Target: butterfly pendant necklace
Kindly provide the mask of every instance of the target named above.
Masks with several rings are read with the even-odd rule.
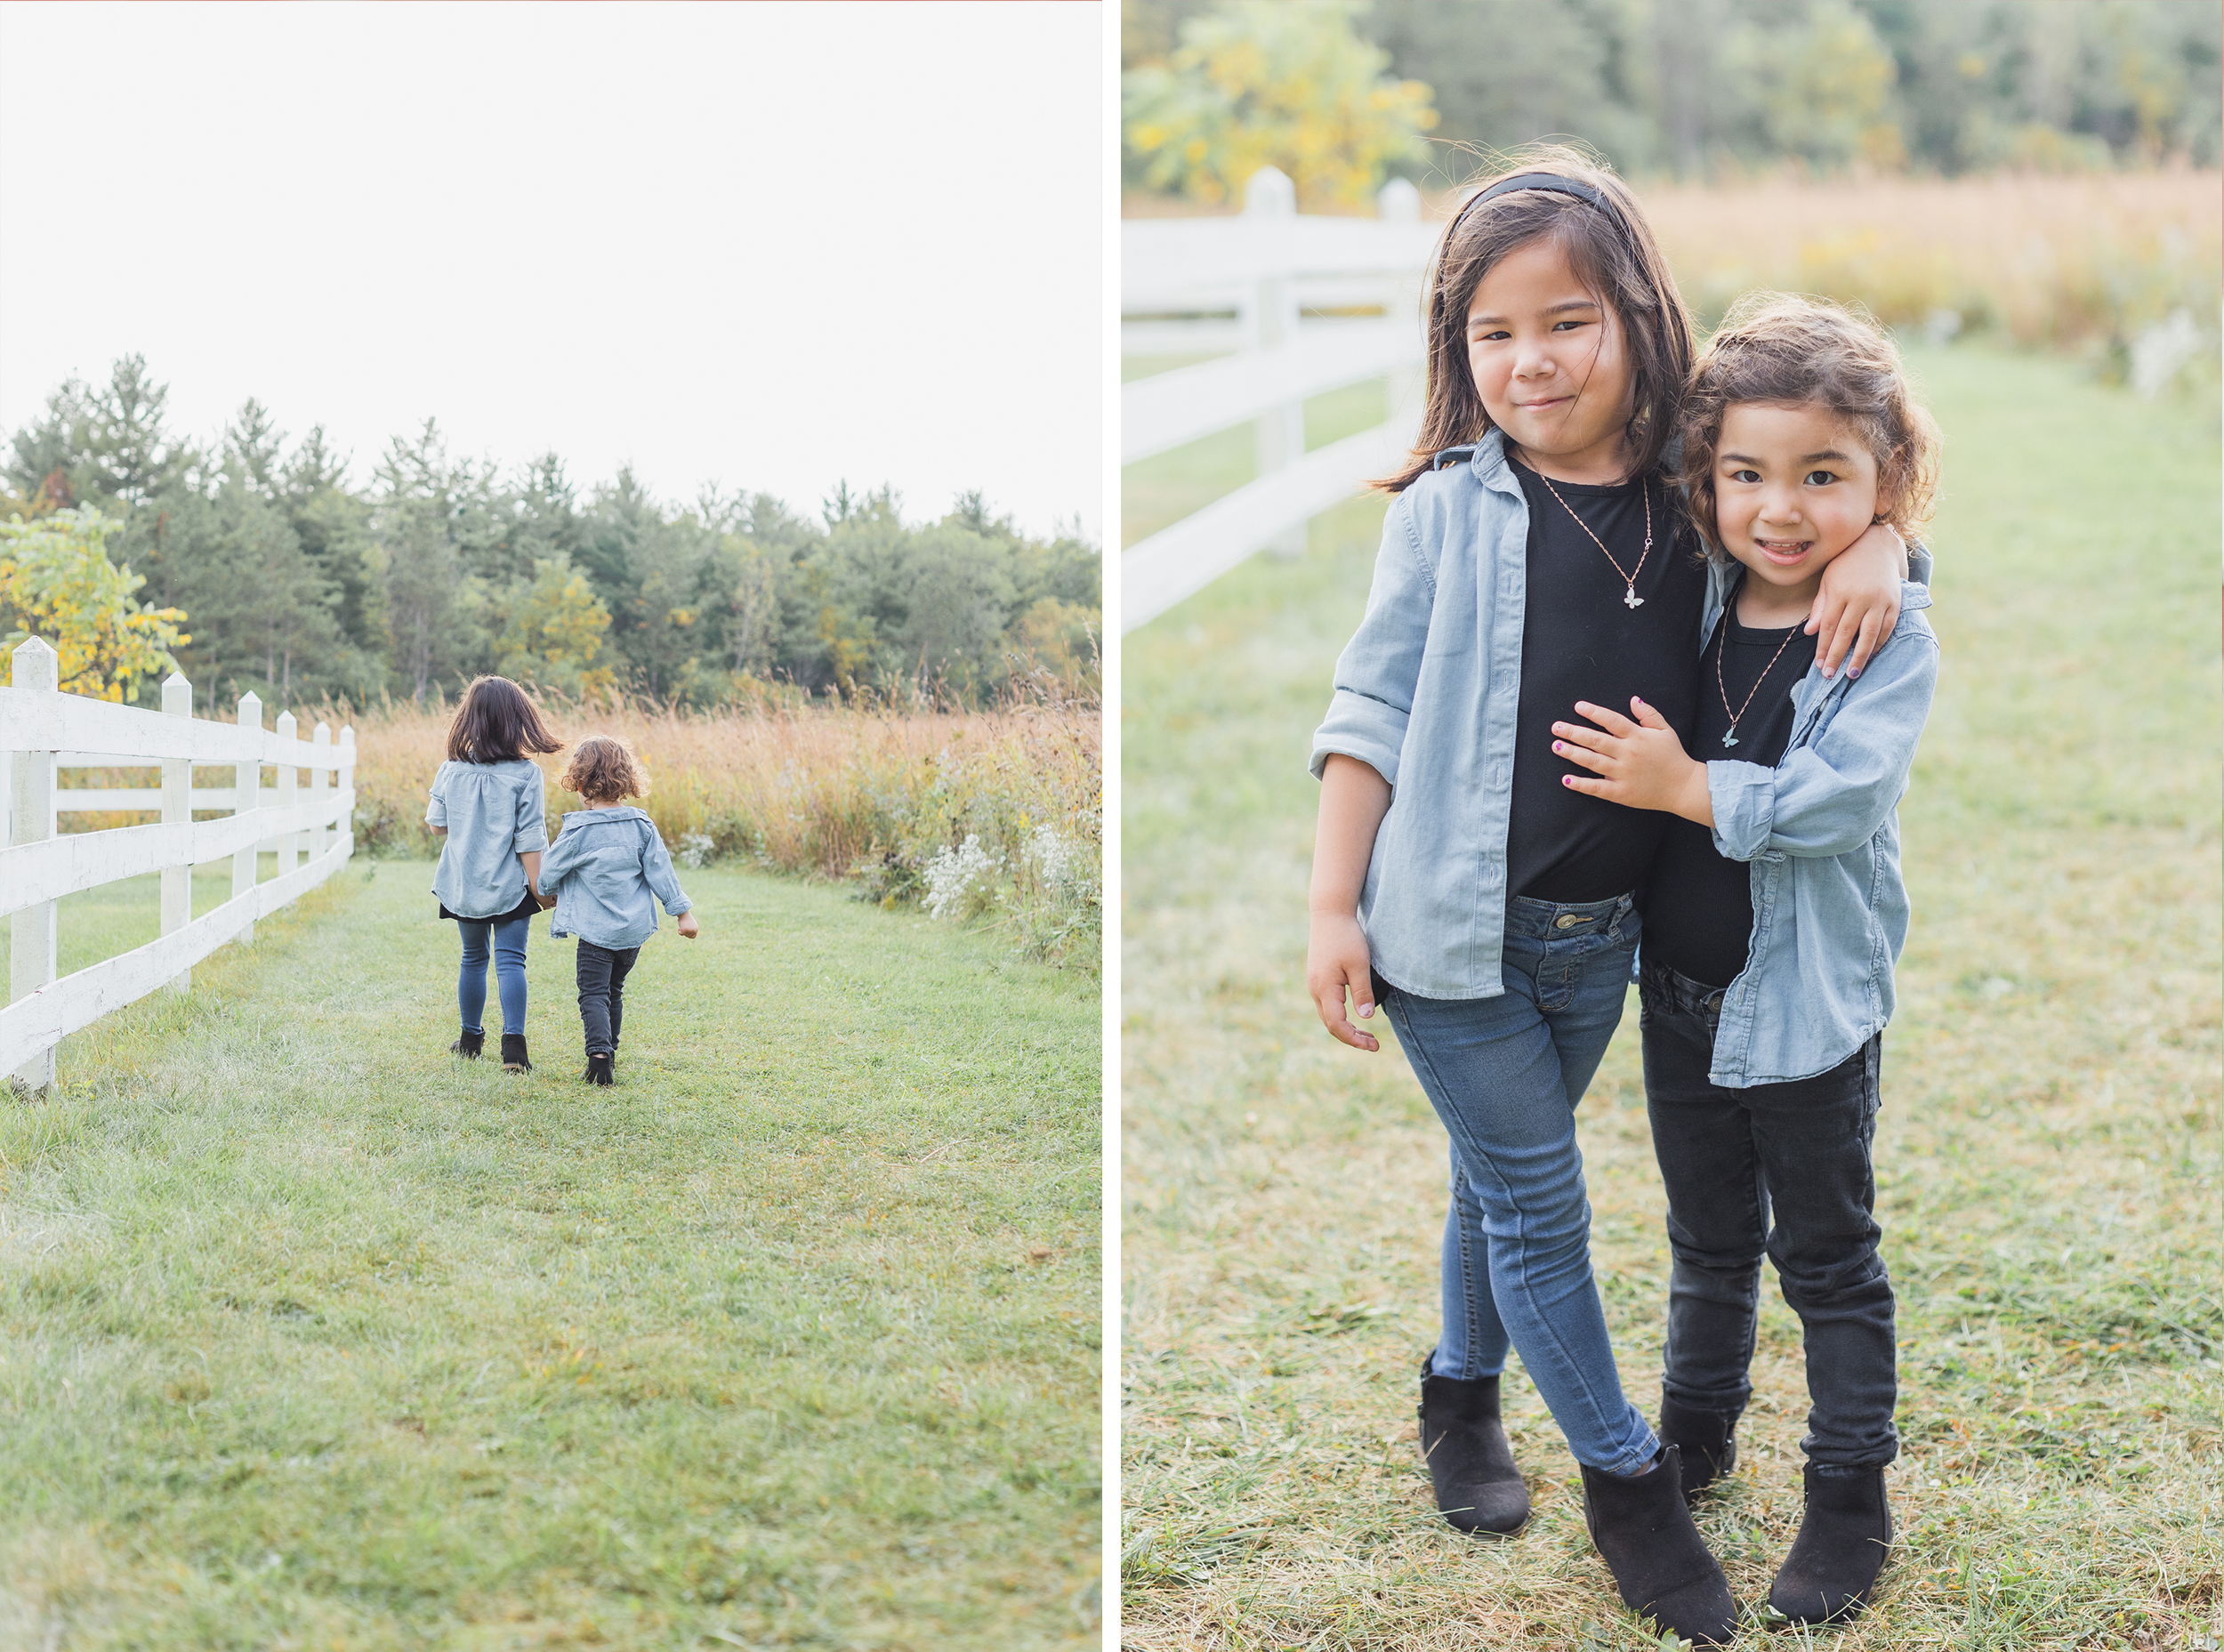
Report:
[[[1730,713],[1730,725],[1722,738],[1724,747],[1733,747],[1739,743],[1735,737],[1736,728],[1794,635],[1801,634],[1801,627],[1795,626],[1786,633],[1784,641],[1755,681],[1742,705],[1733,710],[1728,697],[1722,662],[1727,650],[1731,618],[1730,611],[1725,608],[1716,642],[1718,687],[1726,713]]]
[[[1635,579],[1641,571],[1653,543],[1649,507],[1649,483],[1641,483],[1640,489],[1645,509],[1645,534],[1640,557],[1634,568],[1625,572],[1600,537],[1557,491],[1550,479],[1538,470],[1537,474],[1555,498],[1591,538],[1625,582],[1624,606],[1632,610],[1642,605],[1645,600],[1637,595],[1634,589]]]

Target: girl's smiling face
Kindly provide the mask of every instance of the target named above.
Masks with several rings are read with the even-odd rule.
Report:
[[[1630,468],[1624,432],[1632,412],[1632,383],[1620,318],[1581,282],[1559,245],[1542,238],[1503,256],[1478,283],[1469,306],[1466,332],[1469,364],[1479,397],[1492,420],[1530,466],[1556,479],[1585,483],[1618,483]]]
[[[1713,467],[1716,529],[1723,547],[1785,603],[1811,600],[1828,563],[1863,536],[1881,510],[1875,458],[1849,426],[1827,408],[1813,404],[1734,403],[1725,409]]]

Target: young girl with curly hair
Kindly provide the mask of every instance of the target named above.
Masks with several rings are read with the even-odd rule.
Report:
[[[676,879],[668,851],[649,816],[623,800],[649,794],[649,778],[623,740],[598,735],[579,742],[559,784],[583,797],[587,807],[565,817],[559,836],[541,861],[537,888],[543,905],[555,907],[551,935],[578,937],[576,972],[586,1055],[585,1082],[603,1086],[614,1084],[614,1064],[624,1021],[624,987],[643,945],[657,927],[655,901],[661,901],[682,937],[692,940],[700,931],[689,901]]]
[[[1897,1454],[1895,1299],[1879,1245],[1872,1147],[1880,1093],[1881,1036],[1894,1007],[1893,968],[1909,926],[1896,817],[1930,703],[1939,656],[1923,587],[1908,584],[1890,643],[1859,681],[1825,679],[1800,626],[1830,565],[1878,521],[1911,534],[1929,512],[1938,444],[1934,424],[1913,397],[1890,337],[1866,318],[1813,300],[1763,293],[1741,301],[1710,342],[1684,402],[1680,475],[1714,566],[1736,582],[1700,661],[1698,707],[1683,737],[1640,697],[1627,714],[1585,702],[1575,709],[1589,723],[1556,723],[1554,749],[1590,772],[1567,786],[1664,821],[1639,978],[1645,1083],[1656,1154],[1666,1185],[1672,1266],[1661,1433],[1680,1454],[1685,1495],[1695,1495],[1735,1463],[1734,1429],[1749,1397],[1762,1255],[1803,1326],[1809,1402],[1804,1519],[1769,1596],[1771,1608],[1797,1624],[1829,1622],[1860,1611],[1883,1565],[1892,1536],[1883,1470]]]

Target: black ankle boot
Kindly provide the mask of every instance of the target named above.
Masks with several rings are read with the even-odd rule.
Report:
[[[1688,1502],[1734,1469],[1737,1457],[1734,1432],[1740,1413],[1711,1411],[1685,1406],[1663,1393],[1658,1434],[1663,1443],[1679,1447],[1683,1468],[1683,1492]]]
[[[1809,1463],[1805,1468],[1806,1509],[1796,1539],[1769,1592],[1769,1606],[1797,1624],[1822,1624],[1856,1616],[1863,1608],[1889,1555],[1892,1530],[1882,1465],[1845,1469]]]
[[[1499,1377],[1465,1381],[1429,1374],[1424,1362],[1419,1412],[1421,1449],[1430,1470],[1438,1511],[1459,1530],[1481,1536],[1510,1535],[1520,1530],[1529,1517],[1530,1501],[1501,1422]]]
[[[505,1033],[501,1037],[501,1057],[504,1071],[523,1073],[531,1071],[531,1064],[528,1055],[527,1042],[523,1035],[512,1035]]]
[[[460,1032],[458,1039],[450,1045],[451,1052],[466,1059],[478,1059],[483,1051],[484,1035],[483,1030],[477,1032],[465,1030]]]
[[[587,1055],[586,1068],[583,1077],[589,1084],[606,1087],[614,1084],[612,1054],[605,1052]]]
[[[1641,1616],[1648,1616],[1685,1640],[1709,1645],[1725,1644],[1736,1635],[1738,1614],[1723,1573],[1694,1526],[1681,1490],[1680,1452],[1665,1446],[1652,1471],[1632,1479],[1581,1465],[1586,1527],[1614,1575],[1624,1603]]]

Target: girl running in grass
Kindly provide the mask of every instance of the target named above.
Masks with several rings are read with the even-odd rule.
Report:
[[[530,1071],[525,1030],[528,995],[524,963],[541,852],[546,848],[543,777],[527,753],[550,753],[562,749],[522,689],[504,677],[483,676],[471,682],[448,732],[447,757],[432,781],[425,822],[445,840],[433,885],[442,919],[457,920],[463,945],[457,991],[462,1030],[451,1051],[474,1060],[482,1052],[487,970],[491,949],[503,1019],[501,1053],[504,1071]]]
[[[609,737],[592,737],[579,743],[558,784],[584,799],[586,809],[567,816],[558,839],[541,862],[536,887],[543,905],[556,907],[551,935],[579,937],[576,971],[586,1056],[585,1081],[601,1086],[614,1083],[614,1059],[623,1030],[623,987],[646,940],[658,929],[654,901],[661,901],[683,938],[693,939],[700,930],[655,825],[641,809],[624,806],[624,798],[648,795],[650,780],[624,742]]]
[[[1689,729],[1696,710],[1695,661],[1727,599],[1729,575],[1689,555],[1673,480],[1661,467],[1695,353],[1690,321],[1648,223],[1622,183],[1571,150],[1545,148],[1474,195],[1439,240],[1429,294],[1427,408],[1414,463],[1397,477],[1366,616],[1337,665],[1333,704],[1312,745],[1322,794],[1312,891],[1308,987],[1330,1033],[1362,1051],[1380,1047],[1363,1026],[1380,1003],[1450,1137],[1452,1195],[1443,1244],[1443,1330],[1421,1374],[1421,1444],[1446,1518],[1477,1535],[1512,1533],[1527,1521],[1529,1499],[1500,1421],[1500,1374],[1514,1347],[1582,1467],[1587,1524],[1627,1603],[1691,1640],[1726,1640],[1736,1618],[1725,1579],[1688,1517],[1679,1461],[1622,1392],[1588,1255],[1588,1216],[1574,1111],[1619,1020],[1640,929],[1640,894],[1666,822],[1563,785],[1578,770],[1551,750],[1551,725],[1581,701],[1620,705],[1641,692],[1675,729]],[[1903,552],[1882,528],[1827,568],[1811,619],[1825,669],[1860,670],[1901,606]]]
[[[1908,926],[1895,818],[1931,699],[1938,655],[1923,588],[1909,584],[1890,646],[1859,681],[1826,680],[1801,627],[1829,567],[1878,520],[1910,533],[1928,512],[1936,468],[1936,427],[1913,398],[1890,339],[1873,324],[1825,303],[1765,293],[1740,303],[1709,344],[1684,405],[1680,474],[1714,565],[1737,582],[1701,659],[1698,708],[1684,738],[1641,697],[1625,717],[1603,705],[1577,705],[1589,724],[1555,723],[1553,748],[1596,778],[1567,778],[1570,789],[1664,818],[1640,978],[1644,1073],[1655,1148],[1666,1186],[1672,1261],[1661,1433],[1680,1453],[1688,1496],[1735,1463],[1734,1427],[1750,1395],[1761,1257],[1767,1253],[1804,1329],[1810,1405],[1804,1519],[1769,1604],[1801,1624],[1853,1616],[1866,1602],[1892,1536],[1882,1471],[1897,1454],[1894,1296],[1879,1250],[1871,1149],[1879,1092],[1881,1033],[1894,1005],[1893,968]]]

